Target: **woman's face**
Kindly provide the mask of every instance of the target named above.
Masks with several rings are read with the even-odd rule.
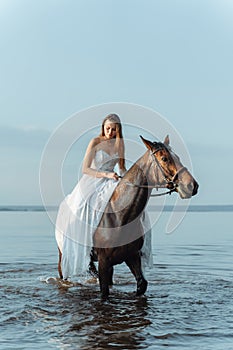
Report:
[[[116,137],[116,124],[108,121],[106,121],[104,125],[104,132],[105,136],[107,139],[111,139]]]

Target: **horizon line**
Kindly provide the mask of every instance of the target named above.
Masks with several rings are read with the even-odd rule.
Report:
[[[187,207],[184,205],[178,205],[168,204],[166,205],[148,205],[147,208],[148,211],[155,211],[159,209],[166,212],[177,211],[183,211],[185,208],[185,211],[192,212],[209,212],[220,211],[220,208],[221,210],[226,212],[226,211],[230,212],[233,211],[233,204],[191,204]],[[31,204],[29,205],[24,205],[20,204],[22,205],[0,205],[0,212],[40,212],[53,211],[57,210],[59,206],[55,205],[50,205],[46,207],[40,204],[36,205]]]

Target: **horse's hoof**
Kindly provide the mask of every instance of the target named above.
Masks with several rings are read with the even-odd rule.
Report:
[[[141,280],[138,284],[137,287],[136,295],[138,296],[142,295],[146,292],[148,284],[149,283],[145,280]]]
[[[101,295],[101,301],[104,302],[109,302],[110,301],[109,296],[110,295]]]
[[[109,298],[109,288],[103,288],[101,291],[101,300],[103,301],[107,301]]]

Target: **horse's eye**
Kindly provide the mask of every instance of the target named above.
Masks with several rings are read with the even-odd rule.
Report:
[[[168,158],[164,156],[161,158],[163,162],[167,162],[168,160]]]

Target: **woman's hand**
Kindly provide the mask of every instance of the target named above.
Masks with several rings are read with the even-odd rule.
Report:
[[[118,174],[115,172],[108,172],[110,173],[106,173],[106,178],[113,179],[117,181],[119,178]]]

